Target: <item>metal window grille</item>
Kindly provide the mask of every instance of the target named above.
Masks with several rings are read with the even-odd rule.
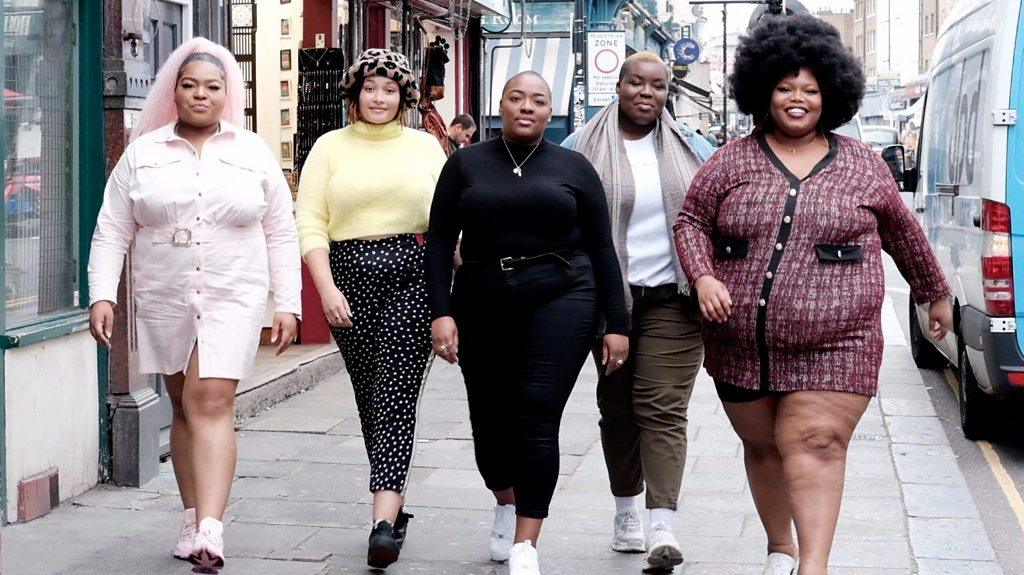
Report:
[[[245,84],[245,129],[255,132],[257,128],[256,63],[257,6],[254,0],[231,0],[229,7],[231,12],[230,43],[229,49],[235,56],[236,60],[240,66]]]
[[[9,327],[34,321],[44,315],[69,309],[74,305],[77,276],[74,253],[76,232],[72,178],[72,51],[68,48],[74,44],[73,5],[72,0],[45,0],[32,2],[4,0],[5,59],[4,92],[4,183],[6,235],[5,290],[6,323]]]

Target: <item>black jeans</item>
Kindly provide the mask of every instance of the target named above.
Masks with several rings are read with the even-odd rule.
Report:
[[[550,300],[530,305],[514,304],[482,289],[465,289],[467,285],[477,286],[473,276],[482,272],[465,265],[455,279],[453,305],[459,336],[459,361],[466,384],[477,465],[487,487],[493,491],[514,490],[518,515],[537,519],[546,518],[559,473],[559,429],[563,410],[589,352],[596,330],[597,299],[592,270],[586,255],[571,259],[575,267],[573,282],[568,290]]]

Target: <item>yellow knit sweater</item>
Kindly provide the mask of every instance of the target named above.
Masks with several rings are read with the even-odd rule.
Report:
[[[403,128],[396,122],[378,125],[355,122],[347,127],[327,133],[317,140],[302,167],[296,207],[296,218],[302,255],[316,248],[329,249],[329,242],[364,237],[423,232],[428,228],[429,210],[437,178],[447,158],[438,142],[432,135],[409,128]]]

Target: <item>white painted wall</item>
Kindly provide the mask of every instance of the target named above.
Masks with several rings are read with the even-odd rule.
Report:
[[[302,41],[302,1],[294,0],[286,5],[275,1],[260,2],[257,17],[256,50],[257,132],[280,161],[282,169],[293,169],[292,159],[285,160],[281,159],[281,142],[292,142],[295,133],[296,123],[298,64],[298,54]],[[291,49],[291,71],[280,70],[280,52],[284,49]],[[290,98],[282,100],[280,93],[280,83],[283,79],[290,81]],[[281,127],[281,109],[289,109],[291,127]],[[281,35],[281,20],[286,18],[290,20],[290,34],[286,37]]]
[[[19,480],[55,467],[59,469],[60,497],[62,501],[82,493],[96,485],[98,477],[99,427],[97,347],[87,330],[78,333],[22,348],[9,349],[5,354],[6,426],[8,517],[13,522],[17,517],[17,484]]]
[[[876,49],[875,56],[877,60],[876,69],[879,75],[899,74],[901,82],[906,82],[918,75],[919,13],[919,6],[917,2],[909,2],[905,0],[876,0]]]

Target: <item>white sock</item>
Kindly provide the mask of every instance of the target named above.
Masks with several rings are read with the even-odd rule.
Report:
[[[675,511],[667,508],[653,508],[649,510],[650,518],[650,524],[653,525],[659,523],[666,523],[671,525],[674,517]]]
[[[614,498],[616,506],[616,514],[620,514],[627,511],[637,511],[637,496],[621,497],[615,496]]]

